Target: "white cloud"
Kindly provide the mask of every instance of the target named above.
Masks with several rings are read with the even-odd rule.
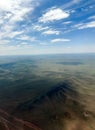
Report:
[[[0,10],[9,12],[13,13],[15,11],[19,10],[21,6],[22,7],[29,6],[30,2],[31,4],[31,1],[33,5],[33,2],[32,2],[33,0],[29,0],[25,1],[21,0],[0,0]]]
[[[78,28],[83,25],[83,23],[80,23],[73,25],[72,28]]]
[[[0,9],[7,11],[8,11],[12,10],[13,2],[14,4],[13,0],[2,0],[4,1],[0,0]]]
[[[87,19],[95,19],[95,15],[91,16]]]
[[[3,39],[0,40],[0,45],[7,44],[11,41],[8,40],[3,40],[5,39],[1,40]]]
[[[10,28],[5,32],[6,31],[2,31],[0,34],[0,39],[10,38],[14,38],[16,36],[20,35],[24,33],[23,31],[11,31],[11,27],[6,26],[8,27],[6,28]]]
[[[67,22],[63,22],[63,24],[69,24],[73,22],[71,21],[65,21]]]
[[[71,7],[73,5],[77,4],[82,0],[71,0],[71,1],[66,3],[65,5],[64,3],[62,7],[65,9]]]
[[[82,0],[75,0],[71,1],[74,3],[78,3]]]
[[[31,38],[29,36],[23,35],[25,36],[21,36],[16,39],[23,40],[29,40]]]
[[[70,40],[71,39],[67,39],[61,38],[63,39],[57,38],[59,39],[55,39],[51,40],[52,43],[61,42],[69,42]]]
[[[90,28],[95,28],[95,21],[90,21],[92,22],[82,23],[76,24],[72,26],[71,25],[71,29],[67,29],[67,30],[63,32],[65,33],[69,33],[70,32],[78,29],[79,30]]]
[[[39,18],[39,22],[44,22],[42,23],[51,22],[57,20],[65,19],[65,18],[69,17],[69,13],[66,12],[59,8],[53,8],[49,10],[44,14],[43,15],[43,16]]]
[[[57,31],[55,30],[50,29],[45,31],[41,34],[49,35],[54,34],[59,35],[60,33],[60,31]]]
[[[33,0],[22,1],[24,0],[4,0],[2,1],[0,0],[0,15],[4,17],[3,18],[4,22],[6,18],[7,22],[16,22],[23,19],[27,13],[31,10],[33,10],[33,5],[30,9],[29,3],[31,3],[29,2]]]
[[[26,42],[22,42],[21,45],[27,45],[29,43]]]
[[[31,37],[26,35],[23,35],[17,38],[18,39],[24,41],[35,41],[37,39],[35,37]]]
[[[48,44],[46,43],[42,43],[41,41],[40,45],[42,45],[46,46]]]
[[[1,17],[0,20],[0,24],[3,24],[3,21]]]
[[[38,7],[38,2],[36,2],[33,0],[26,0],[28,1],[20,0],[0,0],[0,27],[1,25],[0,32],[0,39],[4,40],[6,38],[11,38],[11,39],[15,37],[15,36],[19,36],[24,32],[25,32],[24,28],[22,31],[19,31],[20,29],[19,30],[17,22],[24,20],[26,20],[26,17],[27,19],[29,13],[31,12],[31,14],[37,5]],[[27,21],[26,22],[27,24]]]
[[[44,26],[44,27],[40,25],[33,25],[33,29],[38,31],[42,31],[48,29],[49,27],[48,26]]]
[[[79,26],[78,25],[78,29],[82,29],[89,28],[95,28],[95,21],[91,21],[93,22],[84,23]]]
[[[22,31],[16,31],[12,32],[9,34],[6,35],[10,38],[14,38],[14,37],[19,35],[25,32]]]
[[[77,29],[81,30],[81,29],[94,28],[95,28],[95,21],[90,21],[92,22],[82,23],[76,24],[70,27],[72,28],[65,31],[63,32],[66,33],[73,31]]]
[[[25,15],[33,9],[30,8],[23,8],[22,10],[18,10],[14,12],[14,14],[11,18],[9,22],[13,23],[16,22],[24,20]]]

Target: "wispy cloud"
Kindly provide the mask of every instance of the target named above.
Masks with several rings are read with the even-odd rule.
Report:
[[[95,21],[95,15],[91,16],[87,19],[93,20],[94,19]]]
[[[10,32],[10,34],[7,34],[8,39],[9,38],[13,38],[24,33],[23,31],[12,31],[14,32]]]
[[[39,18],[39,22],[43,22],[43,23],[56,21],[57,20],[65,19],[65,18],[69,17],[70,14],[64,11],[60,8],[52,8],[50,9]]]
[[[24,19],[25,15],[31,10],[31,12],[34,8],[32,5],[30,8],[29,3],[33,1],[32,0],[28,0],[25,2],[22,1],[24,0],[16,0],[18,1],[12,0],[6,0],[8,1],[4,0],[1,2],[0,3],[0,8],[1,12],[0,10],[0,15],[3,16],[3,21],[7,20],[7,22],[11,24],[11,21],[13,23]]]
[[[64,42],[69,42],[70,40],[71,39],[67,39],[61,38],[63,39],[59,38],[57,39],[55,39],[51,40],[51,43]]]
[[[31,11],[31,15],[33,13],[34,9],[38,6],[38,2],[36,2],[33,0],[29,0],[25,1],[21,0],[2,0],[4,1],[0,1],[0,27],[1,25],[0,32],[1,30],[0,35],[0,39],[3,40],[11,39],[21,35],[22,34],[27,32],[23,29],[23,30],[21,29],[20,31],[18,24],[18,22],[25,21]],[[27,25],[27,22],[23,22],[26,23]]]
[[[42,31],[50,28],[47,26],[37,25],[33,25],[33,29],[37,31]]]
[[[29,8],[23,8],[20,12],[20,10],[15,11],[13,15],[9,21],[10,23],[14,23],[19,21],[23,21],[27,13],[28,13],[33,9]]]
[[[64,30],[64,33],[68,33],[75,30],[81,30],[89,28],[95,28],[95,21],[89,21],[91,22],[79,23],[71,26],[71,28],[66,30],[65,32]]]
[[[26,35],[23,35],[17,38],[20,40],[25,41],[35,41],[37,39],[35,37],[31,37]]]
[[[24,33],[23,31],[12,31],[10,27],[9,30],[4,31],[4,29],[0,34],[0,39],[4,40],[5,39],[11,39],[15,37]]]
[[[63,22],[63,24],[71,24],[73,22],[71,21],[65,21],[67,22]]]
[[[92,22],[82,23],[74,25],[75,28],[80,29],[93,28],[95,28],[95,21],[90,21]]]
[[[55,30],[50,29],[45,31],[41,34],[49,35],[56,34],[54,35],[59,35],[60,33],[60,31],[57,31]]]
[[[68,2],[62,6],[64,9],[68,8],[74,5],[79,3],[81,0],[73,0],[69,2]]]
[[[0,45],[8,44],[10,41],[8,40],[3,40],[5,39],[1,40],[3,39],[0,40]]]

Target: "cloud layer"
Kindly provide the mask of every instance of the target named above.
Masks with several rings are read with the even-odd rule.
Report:
[[[69,45],[71,47],[70,51],[74,52],[74,47],[77,51],[78,49],[75,48],[81,48],[79,47],[83,45],[87,48],[91,43],[94,49],[95,45],[95,35],[94,37],[95,31],[95,1],[93,0],[87,2],[86,0],[74,0],[70,1],[64,0],[64,2],[62,1],[57,1],[53,0],[49,2],[50,1],[46,1],[40,0],[39,1],[33,0],[25,0],[27,1],[21,0],[0,0],[0,56],[2,52],[3,54],[9,50],[11,51],[14,50],[18,53],[18,50],[24,53],[28,52],[29,49],[31,54],[35,50],[37,52],[42,49],[45,53],[45,49],[47,49],[47,53],[52,47],[51,51],[56,50],[59,48],[59,50],[63,48],[63,49],[65,53]],[[4,52],[1,50],[5,50]],[[64,44],[67,43],[68,41],[68,44]],[[58,48],[53,48],[56,47]]]

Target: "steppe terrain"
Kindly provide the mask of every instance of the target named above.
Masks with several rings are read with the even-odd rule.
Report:
[[[50,55],[28,56],[4,56],[0,57],[0,130],[95,130],[95,54],[66,54],[62,55]]]

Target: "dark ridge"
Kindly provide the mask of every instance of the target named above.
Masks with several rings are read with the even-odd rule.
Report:
[[[8,69],[12,67],[14,64],[15,66],[15,62],[11,63],[0,64],[0,67],[5,69],[9,68]]]
[[[58,62],[58,64],[69,65],[82,65],[84,63],[82,62]]]
[[[66,80],[66,81],[55,86],[49,91],[45,93],[44,94],[39,96],[33,101],[32,99],[28,101],[18,105],[18,106],[12,114],[12,115],[21,119],[26,120],[35,124],[44,130],[63,130],[69,130],[64,127],[67,126],[71,127],[70,126],[69,122],[73,122],[76,127],[76,130],[79,130],[78,126],[76,123],[76,119],[78,123],[80,123],[88,121],[91,114],[85,110],[85,106],[79,102],[79,95],[77,91],[76,90],[77,84],[74,84],[74,82]],[[66,123],[65,125],[65,121],[68,121],[67,125]],[[60,129],[59,128],[60,126]]]
[[[17,110],[22,111],[27,111],[33,109],[35,105],[39,105],[43,103],[45,100],[49,99],[51,101],[52,100],[56,100],[53,98],[59,99],[59,101],[63,101],[61,100],[65,101],[67,97],[68,99],[69,96],[73,96],[73,94],[76,98],[78,96],[78,92],[77,94],[76,90],[74,90],[72,83],[68,81],[66,81],[64,82],[59,84],[55,86],[49,91],[44,94],[39,96],[34,100],[32,100],[32,99],[26,102],[22,103],[19,105],[18,106],[16,111],[19,111]]]

